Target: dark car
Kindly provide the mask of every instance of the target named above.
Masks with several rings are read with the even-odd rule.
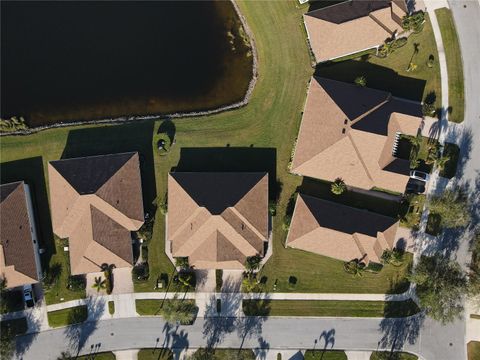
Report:
[[[34,306],[35,304],[35,297],[32,285],[28,284],[30,285],[24,285],[23,290],[23,295],[26,306],[30,308]]]
[[[411,178],[407,184],[405,193],[406,192],[407,194],[412,193],[417,194],[421,194],[425,192],[425,182],[423,181]]]

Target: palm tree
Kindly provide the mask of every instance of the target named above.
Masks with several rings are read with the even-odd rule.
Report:
[[[360,76],[355,79],[355,84],[362,87],[365,87],[367,83],[366,78],[365,76]]]
[[[190,323],[194,320],[195,316],[195,305],[190,301],[180,300],[176,294],[173,299],[167,300],[164,302],[159,312],[162,315],[166,322],[173,324],[175,323],[186,324]]]
[[[261,259],[260,256],[256,255],[257,256],[252,256],[247,258],[245,263],[245,267],[247,271],[247,272],[252,273],[260,268]]]
[[[344,263],[344,270],[348,273],[352,274],[354,277],[361,276],[364,270],[365,265],[356,259],[355,260],[354,260]]]
[[[331,188],[331,192],[336,195],[340,195],[345,192],[346,188],[346,185],[343,179],[339,178],[338,178],[332,183]]]
[[[443,155],[443,156],[437,159],[436,162],[436,166],[441,170],[445,169],[446,165],[450,160],[450,157],[447,155]]]
[[[97,292],[106,288],[106,281],[104,278],[103,280],[101,276],[99,277],[95,277],[95,281],[91,288],[93,288],[97,289]]]

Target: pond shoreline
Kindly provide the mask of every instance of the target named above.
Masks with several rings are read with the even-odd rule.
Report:
[[[240,101],[232,104],[221,106],[215,109],[207,110],[202,110],[186,112],[164,113],[160,113],[152,115],[131,115],[105,119],[95,120],[60,122],[53,124],[34,127],[24,130],[0,133],[0,136],[21,135],[27,135],[54,128],[85,125],[116,124],[127,123],[145,120],[153,120],[161,118],[177,119],[182,118],[207,116],[237,109],[247,105],[250,100],[258,78],[258,64],[257,51],[254,36],[238,6],[234,0],[230,0],[248,38],[253,57],[252,66],[252,75],[246,92],[244,98]]]

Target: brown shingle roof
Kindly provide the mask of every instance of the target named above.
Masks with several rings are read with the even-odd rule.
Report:
[[[189,257],[190,264],[198,268],[211,268],[242,269],[247,257],[259,254],[263,256],[263,248],[268,236],[268,174],[264,173],[183,173],[179,172],[169,174],[168,181],[168,202],[167,239],[171,241],[172,253],[174,257]]]
[[[370,261],[379,262],[383,251],[392,248],[399,222],[392,218],[340,204],[304,195],[299,193],[297,200],[287,240],[287,246],[297,248],[346,261],[361,259],[368,263]]]
[[[14,287],[38,282],[38,278],[36,265],[34,248],[28,211],[26,194],[23,181],[2,185],[0,187],[1,198],[0,209],[0,271],[2,276],[6,278],[7,282],[7,287]]]
[[[313,11],[305,14],[304,19],[312,49],[318,62],[324,61],[378,46],[395,33],[401,31],[401,18],[407,13],[394,2],[381,0],[352,0]]]
[[[313,78],[310,85],[291,169],[296,174],[332,181],[340,176],[349,185],[368,190],[375,186],[403,193],[408,180],[409,161],[394,158],[392,154],[393,143],[397,132],[416,136],[421,122],[421,105],[396,98],[385,92],[322,78]]]
[[[53,230],[59,236],[63,238],[69,238],[71,269],[72,274],[81,274],[91,272],[96,272],[103,263],[114,264],[118,267],[127,267],[132,265],[133,258],[130,233],[139,229],[143,223],[144,216],[138,152],[117,154],[51,161],[48,166],[51,201]]]

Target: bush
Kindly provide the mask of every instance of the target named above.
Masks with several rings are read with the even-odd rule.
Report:
[[[104,276],[106,281],[105,284],[106,293],[109,294],[111,294],[113,290],[113,275],[112,270],[110,267],[105,271],[104,272]]]
[[[163,133],[164,134],[159,134],[157,143],[157,147],[160,153],[160,155],[166,155],[170,150],[171,145],[171,141],[168,135]]]
[[[356,78],[355,81],[354,81],[357,86],[365,87],[367,84],[366,77],[364,76],[360,76]]]
[[[148,243],[151,239],[152,238],[154,221],[154,217],[153,217],[144,222],[144,223],[137,233],[138,237],[142,239]]]
[[[86,278],[82,275],[75,275],[73,276],[69,276],[68,280],[67,281],[67,289],[74,291],[86,290]]]
[[[133,267],[132,272],[133,277],[134,275],[134,281],[147,281],[149,277],[149,267],[148,262],[143,262]]]
[[[221,269],[216,269],[215,273],[216,275],[216,291],[219,292],[220,292],[223,284],[223,270]]]
[[[383,265],[379,263],[371,262],[370,262],[368,266],[365,269],[365,270],[377,273],[381,271],[383,269]]]
[[[0,132],[11,132],[18,131],[27,130],[28,128],[23,117],[18,117],[18,118],[14,116],[9,119],[0,119]]]
[[[148,246],[146,244],[142,244],[141,249],[142,261],[147,262],[148,262]]]
[[[190,268],[188,257],[178,257],[176,258],[175,259],[175,263],[176,267],[178,267],[182,270],[186,270]]]
[[[428,59],[427,63],[427,67],[432,68],[434,64],[434,59],[435,61],[434,55],[431,54]]]
[[[337,178],[331,185],[331,192],[336,195],[340,195],[345,192],[345,191],[347,188],[345,183],[343,179],[339,178]]]
[[[425,15],[423,11],[419,11],[417,12],[416,12],[411,15],[407,15],[403,17],[402,22],[402,28],[405,30],[411,30],[417,33],[421,31],[422,31],[425,20]]]
[[[422,105],[422,112],[423,116],[434,117],[436,113],[436,109],[434,104],[430,104],[425,102]]]
[[[386,40],[384,44],[380,47],[378,52],[377,57],[384,58],[391,54],[392,53],[397,49],[404,46],[407,42],[407,38],[401,37],[403,38],[391,39]]]

